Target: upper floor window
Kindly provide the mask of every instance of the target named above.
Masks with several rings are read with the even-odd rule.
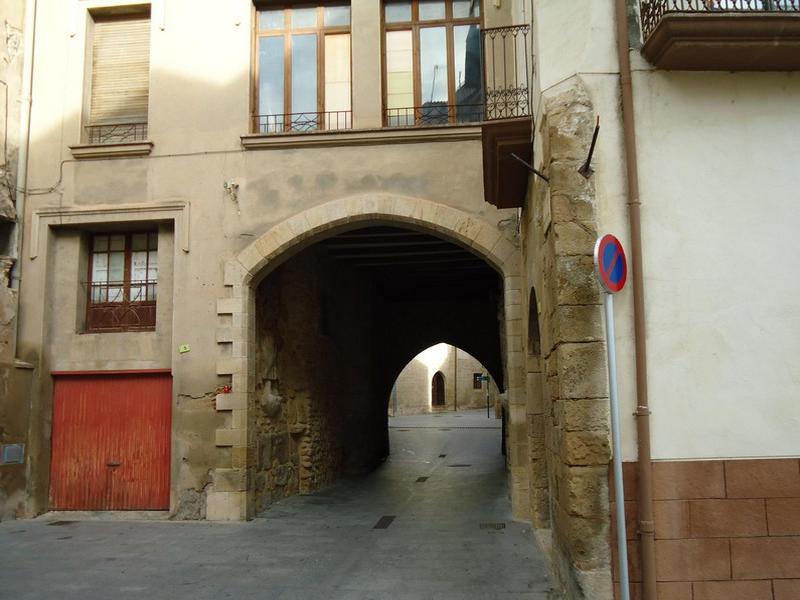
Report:
[[[297,7],[293,6],[261,8],[257,11],[256,34],[256,68],[257,78],[254,123],[254,130],[259,133],[292,132],[344,129],[351,127],[351,67],[350,4],[326,4],[318,6]]]
[[[151,330],[155,328],[158,269],[158,259],[157,254],[158,236],[157,232],[138,232],[134,233],[92,235],[89,267],[89,277],[87,309],[87,332],[140,330]]]
[[[384,0],[384,57],[386,126],[406,126],[472,122],[482,120],[484,103],[481,71],[480,0]]]
[[[93,14],[90,32],[92,53],[90,79],[90,92],[86,133],[88,143],[115,143],[146,140],[147,135],[149,84],[150,15],[148,6],[126,7],[124,14]]]

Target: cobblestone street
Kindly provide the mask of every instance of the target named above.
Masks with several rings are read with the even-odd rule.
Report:
[[[550,583],[547,568],[528,525],[511,522],[505,470],[500,450],[500,422],[481,410],[432,416],[395,417],[389,420],[392,454],[386,463],[369,477],[346,479],[317,494],[284,499],[251,523],[231,523],[72,519],[69,514],[47,515],[33,521],[13,521],[0,523],[0,546],[4,550],[0,571],[0,597],[18,600],[139,598],[172,600],[216,598],[329,599],[547,599]]]

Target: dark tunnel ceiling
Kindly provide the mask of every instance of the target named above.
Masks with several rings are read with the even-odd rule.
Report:
[[[399,300],[423,301],[427,299],[484,299],[501,294],[501,280],[498,273],[479,257],[453,243],[429,234],[393,227],[377,226],[341,233],[322,242],[323,247],[336,261],[365,271],[384,296]]]

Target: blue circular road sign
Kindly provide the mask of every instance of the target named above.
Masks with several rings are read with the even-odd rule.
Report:
[[[625,253],[621,243],[615,236],[608,234],[601,237],[595,245],[594,260],[596,272],[603,287],[609,293],[616,293],[622,290],[627,280],[627,263]]]

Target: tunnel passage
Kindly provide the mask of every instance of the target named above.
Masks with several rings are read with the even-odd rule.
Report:
[[[251,417],[256,436],[257,460],[254,482],[257,512],[281,497],[318,490],[341,474],[364,474],[378,466],[389,454],[387,410],[392,385],[406,364],[421,351],[440,340],[464,349],[487,367],[501,391],[504,387],[502,352],[503,288],[501,276],[480,257],[451,242],[426,232],[387,226],[371,226],[339,233],[309,246],[276,268],[259,285],[256,292],[256,406]]]

